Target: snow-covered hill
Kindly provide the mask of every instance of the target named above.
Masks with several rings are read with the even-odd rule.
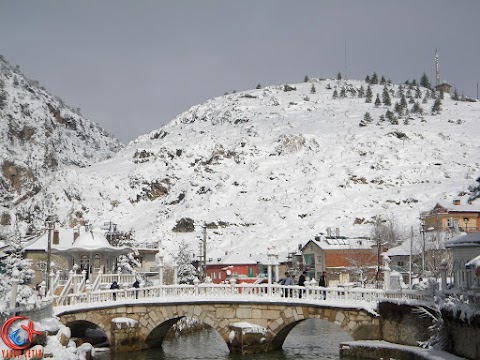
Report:
[[[133,229],[139,241],[163,240],[163,245],[174,254],[181,239],[188,241],[196,253],[202,224],[208,224],[208,253],[238,249],[246,254],[265,253],[268,246],[275,246],[277,252],[291,250],[330,227],[347,236],[368,236],[371,232],[372,216],[393,217],[400,227],[418,226],[419,212],[430,209],[437,201],[459,196],[480,174],[479,152],[480,148],[480,102],[453,101],[445,94],[440,114],[430,115],[434,100],[430,97],[423,102],[427,89],[403,89],[409,111],[417,101],[425,114],[413,113],[390,120],[379,118],[389,110],[394,112],[395,103],[402,100],[398,85],[386,85],[393,105],[374,105],[377,92],[382,97],[384,85],[372,85],[373,97],[371,104],[358,96],[358,91],[369,86],[364,82],[313,79],[306,83],[274,86],[222,96],[193,107],[159,129],[138,138],[111,158],[86,168],[72,167],[59,171],[47,190],[53,195],[56,211],[64,221],[73,224],[87,221],[99,225],[111,220],[125,230]],[[372,122],[364,121],[366,111],[372,116]],[[340,97],[332,98],[336,89]],[[341,98],[343,87],[347,97]],[[32,206],[28,201],[20,206]]]
[[[11,214],[17,206],[36,194],[42,194],[47,187],[52,175],[57,171],[66,167],[77,168],[89,166],[96,162],[110,157],[124,146],[119,141],[113,138],[97,125],[79,115],[79,111],[67,107],[60,98],[52,96],[35,81],[29,80],[15,67],[10,65],[4,58],[0,56],[0,203],[1,226],[13,222]],[[21,220],[27,220],[25,211],[16,215]]]

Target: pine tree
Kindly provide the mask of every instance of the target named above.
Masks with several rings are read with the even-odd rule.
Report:
[[[389,110],[387,110],[385,114],[385,116],[389,121],[393,120],[391,119],[395,117],[395,116],[393,112]]]
[[[400,98],[404,95],[404,88],[402,84],[401,84],[398,86],[398,90],[396,96]]]
[[[404,107],[400,104],[397,102],[396,101],[394,108],[394,110],[400,117],[403,116]]]
[[[363,119],[360,121],[359,125],[360,127],[364,127],[365,126],[373,121],[373,119],[368,111],[364,115]]]
[[[412,84],[413,87],[416,87],[417,85],[416,81],[417,80],[413,79],[411,84]]]
[[[177,257],[177,261],[178,281],[181,284],[193,284],[193,281],[197,275],[197,270],[192,264],[192,257],[189,248],[188,244],[183,239],[179,245]]]
[[[31,268],[31,260],[23,258],[24,249],[17,226],[16,225],[14,233],[6,242],[10,250],[8,256],[2,259],[3,271],[0,275],[0,298],[10,301],[12,285],[12,279],[15,278],[19,280],[17,290],[16,303],[22,305],[27,305],[31,300],[35,298],[34,291],[30,285],[34,275],[34,272]]]
[[[7,103],[7,94],[5,90],[5,88],[3,80],[0,79],[0,110],[4,109]]]
[[[312,82],[312,85],[310,89],[310,93],[313,94],[317,93],[316,92],[316,89],[314,84]]]
[[[422,93],[419,86],[418,85],[415,89],[415,99],[420,99],[422,97]]]
[[[413,97],[409,97],[408,103],[410,104],[414,104],[415,102]]]
[[[363,86],[363,84],[362,84],[358,92],[358,96],[359,98],[363,98],[365,95],[365,90]]]
[[[256,86],[256,89],[261,89],[262,87],[260,83]]]
[[[342,98],[346,98],[346,91],[345,87],[342,87],[340,93],[340,97]]]
[[[370,76],[368,74],[365,79],[365,82],[368,84],[372,83],[371,82]]]
[[[382,103],[380,99],[380,97],[378,93],[376,95],[376,99],[374,103],[375,105],[375,107],[379,107]]]
[[[305,75],[304,80],[305,83],[309,81],[309,79],[308,75]]]
[[[401,95],[400,105],[405,108],[407,107],[407,102],[404,94]]]
[[[391,100],[387,86],[385,85],[383,89],[382,98],[383,104],[386,106],[391,106]]]
[[[443,91],[439,91],[439,95],[438,93],[439,98],[443,100],[444,98],[444,92]]]
[[[19,284],[26,285],[30,284],[34,275],[34,271],[30,268],[31,264],[31,260],[23,258],[24,249],[18,229],[17,227],[14,233],[11,237],[7,242],[9,246],[11,252],[3,261],[5,275],[10,278],[15,277],[19,279]]]
[[[378,77],[376,73],[377,72],[374,72],[371,79],[371,84],[378,84]]]
[[[384,121],[385,123],[385,115],[381,114],[379,118],[379,122],[383,123]]]
[[[333,99],[337,99],[338,97],[338,92],[336,88],[335,87],[332,97]]]
[[[337,76],[337,80],[342,80],[342,76],[341,72],[338,72]]]
[[[441,105],[442,105],[441,100],[440,98],[437,98],[434,103],[431,109],[431,111],[432,115],[439,114],[441,111],[442,110]]]
[[[459,100],[459,95],[456,88],[454,89],[454,93],[452,97],[452,100],[457,101]]]
[[[428,76],[427,76],[425,72],[424,72],[420,80],[420,86],[421,86],[425,88],[430,89],[431,87]]]
[[[386,85],[386,81],[384,76],[382,75],[381,77],[380,84],[384,85],[385,83]]]
[[[370,84],[367,88],[366,95],[366,103],[371,103],[372,101],[373,94],[372,91]]]
[[[416,101],[412,107],[411,113],[412,111],[412,113],[423,114],[423,110],[421,106],[418,101],[417,102]]]

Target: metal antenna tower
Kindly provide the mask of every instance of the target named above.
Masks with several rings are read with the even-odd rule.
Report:
[[[440,81],[439,66],[439,58],[437,48],[435,51],[435,57],[436,75],[436,86],[440,85]]]

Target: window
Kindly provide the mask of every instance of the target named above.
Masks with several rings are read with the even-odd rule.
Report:
[[[95,269],[99,269],[100,267],[100,256],[99,254],[95,254],[94,257],[93,262],[93,266]]]
[[[403,267],[405,264],[403,261],[398,261],[398,266]]]
[[[311,267],[314,267],[315,263],[314,258],[314,254],[304,254],[304,264]]]
[[[81,256],[80,263],[80,269],[83,270],[89,270],[89,259],[88,255],[85,255],[85,254]]]

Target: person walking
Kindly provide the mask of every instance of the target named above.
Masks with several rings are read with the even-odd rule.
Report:
[[[328,287],[328,280],[327,273],[324,271],[320,277],[319,282],[319,286],[324,288]],[[326,291],[323,291],[323,299],[326,299]]]
[[[306,275],[306,271],[303,271],[301,275],[299,276],[298,285],[299,286],[305,287]],[[299,294],[299,298],[302,298],[302,294],[306,291],[304,289],[300,289]]]
[[[135,288],[135,296],[137,300],[138,298],[138,290],[140,286],[140,284],[138,280],[136,278],[135,281],[133,284],[133,288]]]
[[[110,290],[118,290],[120,287],[117,282],[117,281],[114,280],[111,285],[110,288]],[[116,301],[116,291],[114,291],[112,295],[114,301]]]
[[[284,273],[286,277],[284,283],[282,284],[286,286],[290,286],[294,285],[294,282],[292,277],[289,273],[288,271]],[[289,297],[289,289],[285,289],[284,295],[286,296],[284,297]]]

